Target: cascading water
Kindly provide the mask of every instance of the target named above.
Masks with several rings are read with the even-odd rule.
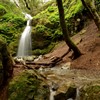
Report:
[[[18,57],[22,57],[31,55],[32,47],[31,34],[32,25],[31,27],[30,24],[32,19],[31,15],[27,14],[25,14],[25,18],[27,18],[27,25],[22,34],[20,40],[17,54]]]

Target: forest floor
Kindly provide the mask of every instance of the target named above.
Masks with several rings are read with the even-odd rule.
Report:
[[[69,58],[72,54],[72,52],[70,52],[63,58],[61,62],[59,62],[59,64],[62,63],[71,62],[72,66],[71,64],[71,68],[80,69],[90,69],[88,70],[92,69],[95,70],[93,69],[97,70],[100,69],[100,33],[97,28],[94,22],[92,20],[88,26],[79,32],[79,33],[72,37],[72,41],[73,40],[75,44],[77,44],[78,47],[82,53],[82,55],[78,58],[76,60],[72,60]],[[46,57],[44,60],[42,59],[41,61],[43,62],[44,61],[45,63],[45,60],[46,59],[47,62],[48,58],[47,60],[46,58],[59,57],[60,57],[65,53],[68,51],[68,47],[64,41],[61,42],[55,47],[53,51],[45,55],[45,57]]]
[[[76,35],[73,37],[74,42],[76,40],[77,42],[77,40],[80,36],[81,40],[78,44],[78,46],[83,55],[76,59],[77,60],[72,60],[72,62],[71,60],[72,64],[71,68],[80,69],[84,69],[95,70],[99,70],[100,68],[100,33],[97,28],[94,22],[92,21],[89,25]],[[69,61],[68,56],[70,55],[67,55],[64,59],[65,63],[68,59]],[[84,31],[83,35],[82,32],[82,31]]]
[[[72,52],[70,52],[65,56],[63,58],[60,62],[59,61],[55,67],[58,67],[56,66],[61,65],[68,62],[71,62],[71,69],[81,70],[85,70],[90,71],[90,72],[96,70],[94,71],[99,71],[100,69],[100,33],[97,28],[94,22],[92,20],[87,27],[86,27],[77,34],[72,37],[72,40],[75,42],[82,53],[82,55],[78,58],[74,60],[71,60],[69,57],[71,56]],[[44,56],[44,58],[43,58],[37,62],[48,63],[49,63],[52,58],[56,57],[60,57],[68,51],[68,47],[64,41],[61,42],[57,44],[59,45],[55,45],[57,46],[52,50],[53,51],[49,53]],[[17,75],[24,69],[20,70],[22,69],[18,67],[16,68],[14,68],[14,74]],[[32,65],[35,66],[37,65]]]

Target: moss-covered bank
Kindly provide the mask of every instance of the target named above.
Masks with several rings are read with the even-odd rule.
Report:
[[[40,51],[40,49],[43,49],[44,50],[45,46],[47,48],[51,43],[63,40],[63,38],[60,26],[59,20],[59,16],[58,9],[56,3],[57,2],[52,2],[52,3],[48,5],[46,9],[39,13],[35,16],[33,17],[32,26],[33,26],[32,35],[33,43],[32,41],[33,47],[33,54],[35,49],[36,52],[35,48],[36,50],[37,48],[37,55]],[[64,0],[63,4],[65,12],[65,19],[67,27],[69,31],[70,36],[74,35],[75,34],[79,31],[84,27],[84,22],[86,19],[85,15],[84,14],[84,10],[84,9],[80,0]],[[42,51],[41,52],[42,55],[44,51]],[[84,17],[82,16],[84,15]]]
[[[26,23],[26,20],[24,18],[24,16],[23,16],[21,11],[16,8],[17,7],[13,4],[9,2],[0,2],[0,36],[4,38],[5,38],[6,41],[8,46],[10,47],[12,55],[16,53],[18,44],[19,38],[20,35],[23,30]]]
[[[49,93],[50,95],[48,87],[45,83],[45,81],[43,81],[44,79],[41,75],[34,70],[28,70],[23,72],[20,74],[21,75],[15,77],[10,84],[9,91],[9,99],[7,100],[49,100]]]

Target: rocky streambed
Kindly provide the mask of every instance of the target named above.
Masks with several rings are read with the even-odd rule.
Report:
[[[77,69],[71,69],[71,62],[66,62],[68,63],[64,63],[51,68],[43,66],[39,67],[40,68],[36,70],[34,69],[25,69],[21,72],[19,76],[15,76],[15,77],[10,84],[9,91],[9,100],[100,100],[100,71],[96,70]]]
[[[55,99],[53,100],[66,100],[70,98],[70,99],[75,100],[99,100],[100,98],[99,93],[100,95],[100,72],[95,70],[87,70],[83,69],[85,70],[77,69],[71,69],[70,66],[71,65],[70,62],[65,63],[67,64],[62,64],[62,65],[51,68],[44,69],[42,68],[43,69],[40,68],[39,72],[47,78],[47,83],[52,89],[51,93],[56,92],[53,94]],[[95,98],[97,99],[92,99]],[[61,99],[58,99],[59,98]]]

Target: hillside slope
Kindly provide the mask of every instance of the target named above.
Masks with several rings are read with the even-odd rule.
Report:
[[[71,68],[84,69],[97,69],[99,68],[100,70],[100,35],[99,35],[100,33],[97,28],[94,22],[92,21],[91,21],[88,26],[79,32],[79,33],[72,37],[72,39],[77,45],[81,51],[83,55],[75,60],[71,60],[69,57],[71,56],[72,52],[68,53],[63,59],[61,63],[65,63],[70,61],[72,63]],[[59,43],[57,47],[56,45],[56,47],[51,53],[44,55],[49,58],[45,60],[45,59],[42,61],[47,62],[48,60],[49,59],[54,56],[55,57],[60,57],[65,53],[68,51],[68,47],[64,41],[63,41]]]
[[[86,30],[85,34],[81,35],[82,41],[78,46],[83,54],[82,56],[77,59],[73,61],[72,66],[72,68],[81,68],[85,69],[83,68],[88,69],[97,69],[99,68],[100,70],[100,33],[95,25],[96,24],[92,21],[89,25],[89,26],[84,29]]]
[[[41,74],[43,78],[46,78],[42,81],[44,81],[50,86],[52,86],[53,81],[55,84],[56,82],[59,87],[58,91],[59,93],[59,89],[62,95],[62,90],[63,90],[65,94],[66,88],[68,86],[69,86],[73,85],[79,87],[79,90],[80,88],[80,87],[85,86],[79,91],[82,95],[80,97],[81,99],[79,100],[95,100],[95,99],[92,98],[97,98],[96,100],[100,100],[99,99],[100,93],[99,95],[100,87],[100,37],[99,32],[93,21],[92,20],[86,28],[85,28],[80,32],[74,36],[72,38],[75,43],[76,43],[83,54],[83,55],[75,60],[72,60],[68,57],[71,56],[72,52],[70,52],[59,62],[52,68],[47,68],[51,66],[37,65],[32,64],[34,63],[28,62],[32,65],[23,65],[15,64],[18,66],[15,66],[14,71],[14,77],[18,80],[14,80],[11,82],[10,89],[10,93],[9,97],[14,99],[11,100],[15,100],[16,97],[18,100],[22,100],[27,94],[29,98],[31,93],[33,94],[34,92],[34,91],[29,92],[31,91],[29,90],[35,90],[35,94],[36,92],[37,94],[37,90],[41,91],[40,89],[44,90],[42,89],[44,88],[37,87],[37,85],[38,77],[36,77],[35,76],[36,80],[32,79],[34,76],[31,76],[31,81],[30,78],[25,77],[29,74],[26,74],[24,75],[22,77],[20,73],[22,73],[26,70],[27,71],[33,72],[35,67],[37,70],[34,71],[38,72],[40,72],[37,74]],[[60,57],[65,53],[68,51],[68,47],[64,41],[61,41],[53,50],[53,51],[43,56],[42,59],[38,60],[36,64],[39,63],[45,63],[45,64],[50,62],[50,59],[57,58],[55,57]],[[46,92],[38,92],[39,96],[37,95],[35,95],[37,98],[41,95],[41,97],[43,96],[44,98],[44,93],[48,93]],[[28,87],[27,91],[23,92],[22,91]],[[35,81],[35,89],[32,88]],[[12,96],[15,92],[16,96]],[[31,84],[31,85],[26,83],[30,82]],[[34,95],[32,95],[31,98],[35,97],[34,96]],[[20,78],[16,77],[17,76],[21,76]],[[15,89],[13,94],[13,88]],[[71,61],[71,68],[70,65],[67,64],[70,64]],[[34,74],[27,72],[32,75]],[[84,87],[85,87],[85,91],[84,92]],[[66,66],[65,66],[66,64],[68,65]],[[87,94],[87,95],[84,94],[88,93]],[[97,95],[94,94],[97,93]],[[64,97],[63,94],[62,97]],[[25,86],[27,87],[22,87]],[[94,86],[93,88],[91,87]],[[22,97],[21,99],[19,98]],[[83,99],[86,98],[88,99]],[[45,99],[40,99],[43,100]],[[37,69],[39,68],[39,70]],[[47,89],[46,87],[45,89]],[[83,93],[82,91],[83,89]],[[37,100],[36,98],[35,100]],[[58,100],[57,98],[56,100]],[[40,78],[39,79],[40,81]],[[26,85],[23,85],[24,84]],[[18,88],[19,87],[21,88]],[[17,92],[18,91],[20,92]],[[69,94],[69,91],[68,92]],[[46,94],[45,95],[46,97]]]

